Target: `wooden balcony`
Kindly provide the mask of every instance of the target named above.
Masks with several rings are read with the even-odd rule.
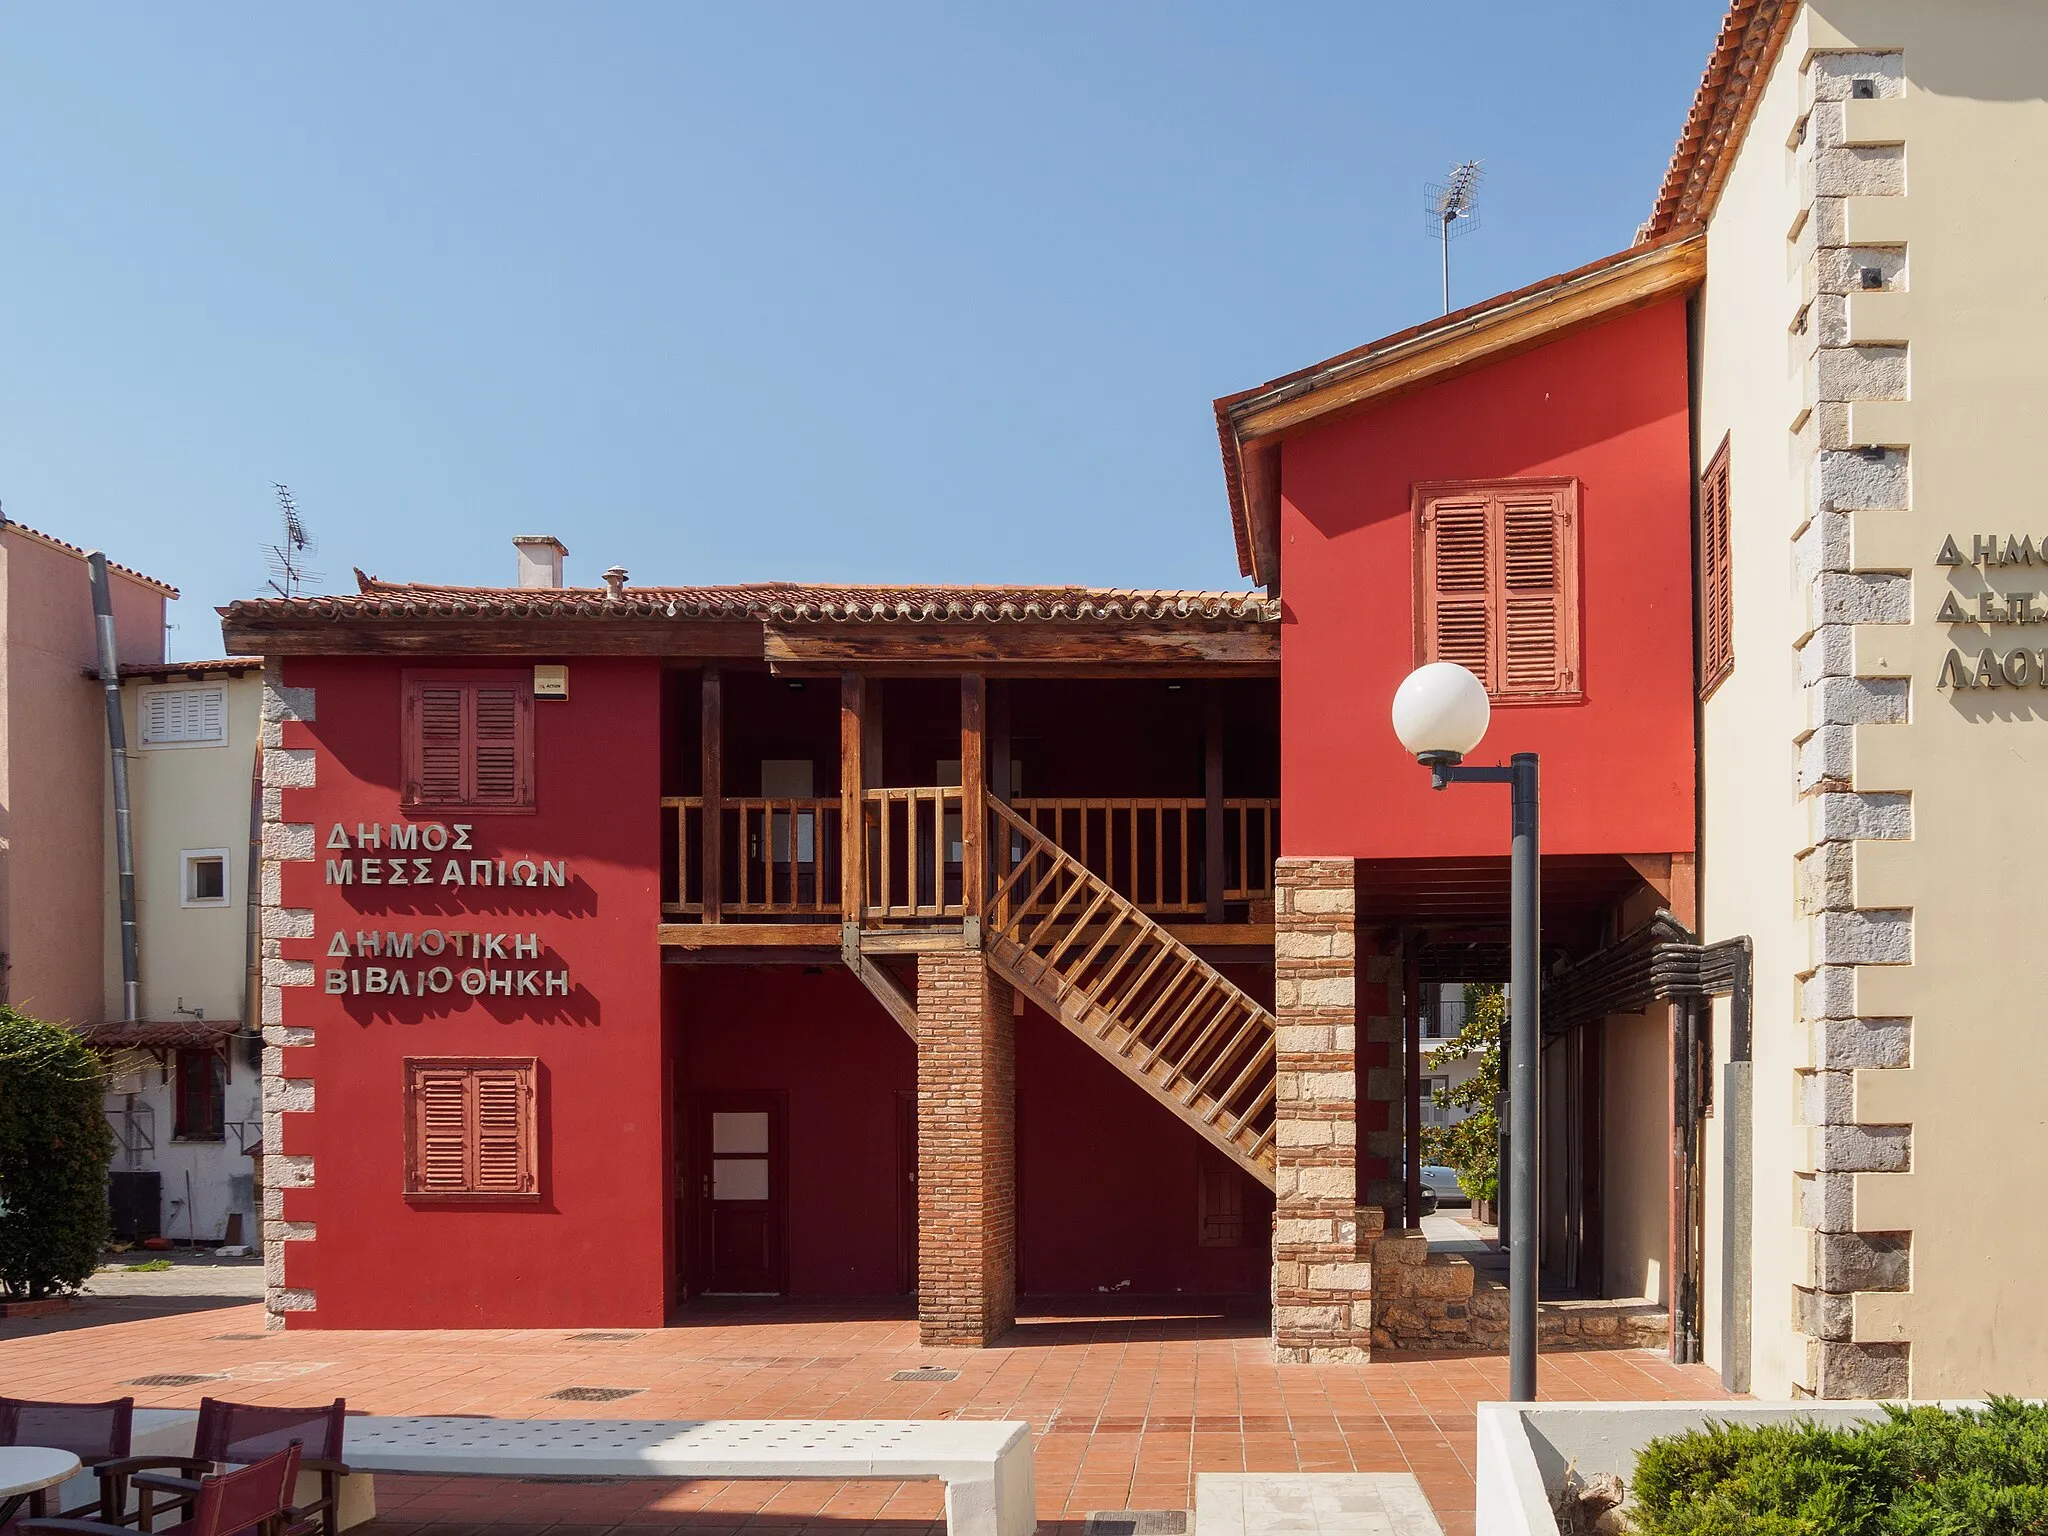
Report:
[[[1221,696],[1211,696],[1203,734],[1203,794],[1196,796],[1030,797],[1014,794],[1008,692],[991,720],[987,679],[970,673],[960,679],[959,750],[957,784],[881,784],[883,720],[869,716],[870,679],[851,671],[839,675],[837,795],[726,795],[725,687],[716,666],[705,666],[702,680],[697,779],[702,792],[663,798],[663,944],[700,948],[764,945],[842,950],[849,930],[861,946],[917,947],[972,941],[973,926],[986,920],[986,894],[1013,871],[1027,841],[1054,849],[1139,914],[1180,931],[1185,942],[1227,947],[1270,944],[1273,868],[1278,846],[1278,800],[1225,797]],[[779,777],[809,783],[818,745],[813,735],[809,756],[776,760]],[[764,789],[773,787],[765,752],[759,767]],[[944,752],[927,736],[920,752]]]
[[[917,785],[863,791],[858,911],[845,911],[847,849],[841,798],[728,798],[719,806],[716,856],[707,860],[705,807],[702,796],[666,797],[661,803],[669,862],[661,910],[669,922],[857,922],[864,927],[957,923],[972,914],[966,894],[962,788]],[[1164,920],[1207,917],[1216,905],[1245,906],[1256,914],[1270,901],[1278,831],[1278,800],[1269,798],[1223,799],[1219,848],[1210,844],[1210,803],[1200,798],[1021,797],[1008,802],[1012,813],[1147,915]],[[988,834],[992,871],[999,881],[1023,857],[1022,836],[1005,828]],[[1222,866],[1219,903],[1210,902],[1211,863]],[[716,900],[706,903],[706,867],[716,871]]]

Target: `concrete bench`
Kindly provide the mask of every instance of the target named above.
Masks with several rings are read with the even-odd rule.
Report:
[[[510,1420],[464,1417],[350,1417],[345,1444],[345,1460],[354,1471],[451,1476],[777,1480],[821,1479],[943,1480],[950,1536],[1030,1536],[1036,1525],[1031,1437],[1024,1423],[976,1421],[782,1420],[676,1421],[590,1420]]]

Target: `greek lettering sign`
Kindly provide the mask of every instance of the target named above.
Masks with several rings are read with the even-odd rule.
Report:
[[[1951,645],[1942,663],[1937,685],[1950,690],[2048,686],[2048,646],[1972,645]],[[1991,586],[1987,575],[1985,588],[1966,596],[1952,590],[1945,593],[1935,618],[1938,624],[1994,630],[2048,624],[2048,593],[2040,588]],[[2048,537],[2037,546],[2031,535],[1972,534],[1967,558],[1954,534],[1945,538],[1934,562],[1939,566],[1987,572],[2048,566]]]
[[[355,998],[428,998],[459,1006],[473,1000],[565,999],[573,992],[569,970],[550,958],[538,932],[458,926],[443,919],[437,926],[334,929],[327,941],[321,983],[325,994]],[[352,889],[420,889],[438,913],[472,893],[488,888],[491,903],[502,903],[507,889],[567,895],[570,878],[567,861],[482,849],[475,844],[473,823],[406,822],[333,825],[325,840],[324,884]]]

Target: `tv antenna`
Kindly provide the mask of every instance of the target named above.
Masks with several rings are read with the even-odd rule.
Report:
[[[271,574],[268,586],[284,598],[297,598],[306,584],[320,580],[319,573],[308,568],[303,561],[305,557],[317,551],[317,545],[300,515],[290,488],[282,483],[273,483],[281,512],[282,526],[282,542],[267,547],[268,564]]]
[[[1444,314],[1451,312],[1449,246],[1450,240],[1480,227],[1475,204],[1477,188],[1483,176],[1483,161],[1469,160],[1453,165],[1444,181],[1427,184],[1425,208],[1431,234],[1440,241],[1441,252]]]

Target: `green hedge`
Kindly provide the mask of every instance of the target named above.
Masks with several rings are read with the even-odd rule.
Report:
[[[70,1029],[33,1019],[0,1004],[0,1287],[10,1299],[38,1299],[78,1288],[93,1273],[108,1235],[107,1171],[115,1144],[103,1112],[103,1075],[99,1060]]]
[[[1652,1441],[1640,1455],[1630,1493],[1631,1528],[1645,1536],[2022,1536],[2048,1536],[2048,1406],[1997,1397],[1984,1411],[1886,1407],[1886,1418],[1852,1429],[1826,1429],[1804,1421],[1767,1426],[1721,1424]]]

